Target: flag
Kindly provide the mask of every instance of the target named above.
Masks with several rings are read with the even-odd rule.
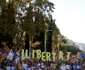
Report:
[[[36,47],[40,45],[42,43],[38,41],[35,42],[32,44],[32,47]]]

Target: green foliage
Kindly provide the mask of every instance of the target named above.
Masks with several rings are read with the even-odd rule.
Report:
[[[21,25],[21,29],[26,32],[30,35],[33,35],[34,29],[33,14],[32,10],[33,8],[34,7],[30,6],[25,10],[27,11],[25,15],[25,17],[24,15],[21,19],[23,20],[21,20],[22,24]]]
[[[17,30],[15,22],[15,9],[13,8],[13,4],[11,3],[5,4],[7,3],[3,3],[1,7],[2,9],[2,11],[0,15],[0,33],[1,37],[0,35],[0,40],[3,40],[9,42],[10,39],[11,41],[12,43],[12,39],[15,35],[17,31]],[[7,41],[7,39],[8,39],[8,40]]]
[[[27,45],[29,45],[29,41],[33,41],[34,42],[38,40],[41,42],[42,42],[42,47],[41,47],[44,51],[43,45],[44,47],[44,34],[46,29],[45,27],[45,23],[49,24],[48,25],[48,29],[47,27],[48,30],[53,30],[53,32],[51,32],[48,34],[48,43],[50,46],[49,45],[50,49],[52,46],[52,35],[54,31],[56,40],[57,38],[57,34],[60,34],[60,32],[55,23],[54,19],[52,17],[51,13],[52,13],[54,8],[54,4],[50,2],[48,1],[50,0],[36,0],[36,2],[35,3],[31,3],[31,1],[29,1],[25,3],[24,3],[19,0],[13,0],[12,2],[10,1],[9,3],[5,3],[5,1],[1,6],[1,10],[2,10],[0,14],[0,40],[3,40],[8,42],[11,41],[10,44],[12,43],[14,37],[15,38],[16,38],[16,34],[20,34],[18,33],[22,34],[20,36],[22,37],[16,39],[22,40],[20,39],[23,37],[23,33],[26,32],[25,35],[26,33],[25,38],[25,45],[29,46]],[[29,6],[29,7],[26,6],[28,2]],[[18,43],[22,44],[20,42],[20,41]],[[51,49],[49,50],[51,51]]]
[[[78,54],[76,53],[82,51],[78,48],[71,45],[64,45],[60,47],[60,49],[61,51],[70,52],[73,54]]]

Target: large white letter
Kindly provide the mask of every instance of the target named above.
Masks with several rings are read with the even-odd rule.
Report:
[[[35,50],[33,50],[32,54],[32,58],[35,58]]]
[[[52,53],[53,59],[54,62],[55,60],[56,53]]]
[[[46,52],[46,60],[49,61],[51,60],[51,56],[50,52]]]
[[[21,53],[23,59],[24,57],[25,59],[24,50],[25,49],[22,49],[22,55]]]
[[[37,50],[37,58],[41,58],[41,50]]]
[[[62,59],[63,61],[63,52],[61,51],[59,51],[59,59]]]

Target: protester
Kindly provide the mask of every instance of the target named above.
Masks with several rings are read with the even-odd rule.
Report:
[[[66,62],[65,68],[66,70],[70,70],[70,64]]]
[[[75,68],[73,63],[71,63],[70,66],[71,70],[76,70],[73,68]]]
[[[51,61],[45,61],[45,62],[40,59],[41,60],[37,59],[35,61],[35,58],[32,60],[24,58],[21,58],[21,50],[15,51],[15,50],[11,48],[10,51],[6,51],[6,48],[2,48],[4,49],[0,49],[0,55],[2,59],[2,57],[6,58],[4,59],[0,62],[0,70],[81,70],[82,69],[80,63],[77,63],[81,61],[82,60],[78,60],[76,64],[75,63],[70,65],[69,63],[65,62],[62,61],[64,60],[60,60],[62,59],[55,61],[57,62]],[[68,62],[72,63],[69,61],[68,61]],[[85,69],[84,67],[83,70]]]
[[[25,70],[27,69],[27,64],[25,59],[22,64],[22,68]]]
[[[7,57],[8,60],[9,58],[10,62],[13,58],[14,56],[13,50],[12,52],[12,49],[11,49]]]
[[[66,70],[65,65],[66,64],[62,63],[60,69],[62,70]]]
[[[77,65],[76,63],[75,70],[81,70],[81,67],[79,63]]]

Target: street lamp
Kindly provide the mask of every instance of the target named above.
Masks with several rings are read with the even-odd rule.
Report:
[[[46,30],[45,33],[45,37],[44,46],[44,50],[45,54],[47,49],[46,48],[46,42],[47,38],[46,37],[46,33],[50,31],[54,31],[52,30]],[[48,61],[47,63],[47,70],[48,70]]]
[[[44,47],[44,52],[46,52],[46,42],[47,38],[46,37],[46,33],[50,31],[54,31],[52,30],[46,30],[45,32],[45,36]]]

